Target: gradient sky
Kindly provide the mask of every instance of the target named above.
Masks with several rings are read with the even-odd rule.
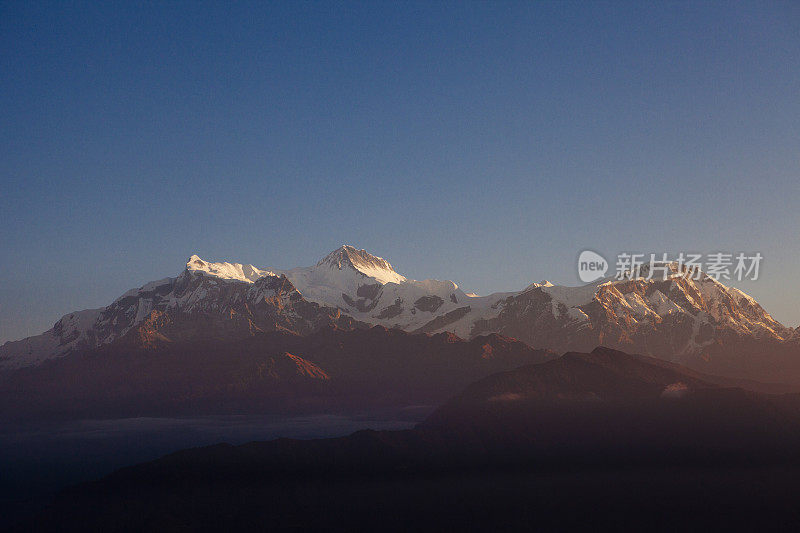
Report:
[[[105,305],[131,287],[179,273],[190,255],[282,268],[312,264],[340,244],[350,243],[384,257],[407,277],[451,279],[477,293],[521,289],[535,279],[577,285],[576,256],[587,247],[611,257],[619,251],[759,251],[765,256],[759,281],[739,284],[787,326],[800,324],[800,4],[796,2],[586,3],[236,3],[55,3],[2,1],[0,9],[0,342],[42,332],[68,311]]]

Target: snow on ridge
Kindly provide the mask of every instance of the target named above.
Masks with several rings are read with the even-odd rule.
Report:
[[[84,343],[90,343],[94,340],[89,338],[89,334],[104,308],[99,308],[72,312],[63,316],[55,323],[54,327],[41,334],[14,341],[8,341],[1,346],[0,368],[16,368],[40,363],[45,360],[68,352]]]
[[[391,270],[384,269],[375,267],[357,266],[356,269],[365,275],[373,278],[383,284],[392,283],[401,283],[407,281],[405,277]]]
[[[187,270],[199,272],[223,279],[237,280],[251,283],[266,275],[285,275],[305,298],[323,305],[338,307],[366,322],[391,324],[412,329],[421,325],[426,316],[399,316],[381,321],[377,316],[382,307],[365,311],[355,310],[343,295],[356,299],[360,288],[371,283],[384,285],[382,306],[400,300],[406,303],[406,312],[410,312],[416,299],[426,295],[437,296],[444,300],[441,313],[464,305],[466,298],[473,310],[460,321],[466,324],[480,315],[485,318],[492,314],[489,309],[509,296],[536,289],[549,294],[553,301],[554,315],[559,304],[565,304],[571,318],[581,321],[589,320],[581,308],[599,297],[598,292],[605,287],[615,287],[633,282],[648,284],[659,282],[658,278],[648,280],[642,277],[623,280],[604,278],[582,286],[555,285],[545,280],[530,285],[520,292],[496,293],[484,297],[462,292],[454,282],[429,279],[420,281],[407,279],[394,271],[388,261],[348,245],[344,245],[329,254],[313,266],[284,270],[262,269],[253,266],[227,262],[215,263],[204,261],[194,254],[187,263]],[[621,299],[615,303],[638,318],[657,316],[663,317],[670,313],[687,311],[661,291],[657,290],[646,299],[632,292],[618,293]],[[742,299],[757,306],[755,300],[737,289],[731,288],[703,274],[700,280],[690,280],[705,302],[695,302],[688,292],[684,297],[699,308],[706,307],[722,294],[732,296],[738,301]],[[781,327],[763,310],[767,323],[758,324],[771,332]],[[140,289],[128,292],[135,293],[169,282],[172,277],[158,282],[151,282]],[[752,332],[756,324],[744,317],[735,316],[746,324],[744,329]],[[674,279],[681,276],[675,265],[670,265],[673,272],[667,278]],[[713,309],[709,309],[715,318],[721,319]],[[459,333],[468,333],[468,329]]]
[[[128,297],[137,297],[140,293],[145,292],[152,291],[164,285],[171,284],[178,278],[172,277],[168,277],[160,280],[149,282],[140,287],[131,289],[115,300],[114,303]]]
[[[258,279],[265,276],[275,276],[274,272],[264,269],[260,269],[249,264],[221,262],[217,263],[204,261],[196,254],[190,257],[186,264],[186,270],[202,273],[223,279],[228,279],[241,281],[252,283]]]

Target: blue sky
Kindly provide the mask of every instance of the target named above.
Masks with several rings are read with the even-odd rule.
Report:
[[[578,285],[575,260],[584,247],[612,256],[620,251],[760,251],[764,256],[761,280],[737,284],[758,299],[776,318],[793,327],[800,323],[800,5],[795,2],[587,3],[211,3],[79,3],[1,2],[0,7],[0,215],[0,342],[39,333],[68,311],[105,305],[131,287],[179,273],[189,255],[282,268],[311,264],[344,242],[386,257],[406,277],[451,279],[477,293],[519,289],[536,279]]]

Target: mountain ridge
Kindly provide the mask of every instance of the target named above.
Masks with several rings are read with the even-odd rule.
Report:
[[[770,372],[770,358],[779,357],[782,365],[793,364],[794,353],[800,353],[800,333],[777,322],[752,297],[705,274],[693,279],[671,263],[667,279],[603,279],[588,285],[572,287],[554,285],[548,282],[532,283],[520,291],[477,296],[463,292],[454,281],[409,279],[396,272],[387,260],[345,244],[324,257],[313,266],[284,270],[237,263],[206,261],[192,254],[182,273],[126,292],[108,307],[66,314],[45,334],[0,345],[0,369],[33,365],[52,357],[112,343],[134,328],[151,326],[154,338],[159,337],[157,312],[173,320],[180,315],[189,333],[192,317],[216,323],[216,330],[229,332],[233,337],[281,327],[302,335],[314,330],[323,321],[347,328],[377,325],[414,332],[450,332],[467,339],[494,332],[520,339],[534,347],[557,351],[590,350],[599,344],[697,366],[709,371],[742,377],[745,367],[761,366],[753,378],[774,381],[782,372]]]

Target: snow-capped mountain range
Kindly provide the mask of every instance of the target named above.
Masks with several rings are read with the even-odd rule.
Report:
[[[555,286],[547,282],[533,283],[521,291],[480,296],[464,292],[452,281],[407,279],[392,268],[388,261],[346,244],[326,256],[314,266],[282,270],[233,263],[205,261],[196,255],[190,257],[183,272],[176,277],[162,279],[128,291],[107,307],[69,313],[43,334],[0,346],[0,367],[13,368],[33,365],[68,353],[120,343],[151,344],[204,337],[242,337],[261,331],[283,330],[301,335],[326,327],[351,329],[376,325],[424,333],[450,332],[464,339],[494,332],[517,338],[539,349],[588,351],[601,344],[678,361],[703,361],[721,349],[752,342],[774,345],[797,344],[799,333],[776,322],[753,298],[706,275],[692,280],[672,264],[669,279],[602,280],[581,287]]]

